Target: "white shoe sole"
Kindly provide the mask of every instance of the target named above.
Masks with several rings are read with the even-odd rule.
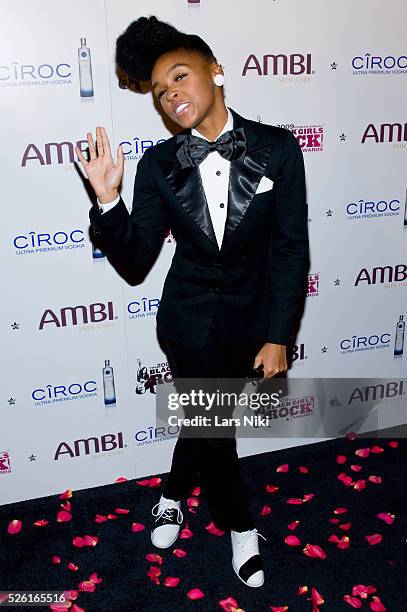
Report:
[[[256,585],[248,584],[239,574],[236,568],[232,557],[232,566],[238,578],[247,586],[253,588],[257,588],[263,585],[264,583],[264,577],[263,580],[260,584]],[[264,571],[263,572],[264,574]]]
[[[154,542],[153,537],[153,532],[151,532],[151,540],[154,546],[159,547],[157,548],[164,549],[169,547],[178,539],[179,535],[179,531],[173,540],[166,545],[165,546],[161,546]]]

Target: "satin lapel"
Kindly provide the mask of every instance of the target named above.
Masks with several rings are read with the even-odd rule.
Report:
[[[222,249],[231,236],[243,219],[252,201],[260,181],[264,174],[268,164],[272,146],[269,145],[251,153],[247,152],[243,161],[235,160],[231,162],[229,180],[227,217],[222,245]]]
[[[189,167],[181,169],[177,161],[161,160],[159,162],[165,177],[169,184],[173,192],[179,200],[183,208],[192,218],[197,225],[214,244],[218,250],[218,245],[211,218],[201,178],[201,175],[198,167]]]
[[[259,134],[261,129],[259,124],[259,131],[232,109],[230,109],[234,118],[234,127],[244,126],[248,142],[246,155],[242,161],[236,160],[231,162],[229,179],[227,216],[221,250],[224,250],[231,237],[242,221],[253,199],[260,181],[265,173],[273,147],[273,143],[266,139],[261,138]]]

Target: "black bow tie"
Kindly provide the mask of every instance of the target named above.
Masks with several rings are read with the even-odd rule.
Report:
[[[247,142],[245,132],[243,126],[223,133],[214,143],[203,138],[190,134],[178,134],[176,138],[177,147],[176,156],[182,168],[190,166],[197,166],[204,161],[204,160],[211,151],[217,151],[221,156],[230,161],[236,159],[242,160],[246,154]]]

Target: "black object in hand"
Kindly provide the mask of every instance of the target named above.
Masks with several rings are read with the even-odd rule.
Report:
[[[264,368],[263,364],[261,364],[256,368],[252,368],[250,372],[249,373],[248,378],[252,379],[259,378],[263,378],[264,376]]]

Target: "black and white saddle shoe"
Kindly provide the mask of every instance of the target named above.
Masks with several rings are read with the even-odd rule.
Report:
[[[177,501],[167,498],[161,495],[159,502],[154,505],[151,512],[153,516],[156,516],[155,523],[156,523],[151,532],[151,540],[154,545],[160,548],[166,548],[172,545],[177,539],[180,529],[180,525],[183,520],[183,514],[181,510],[181,501]]]
[[[264,579],[263,563],[259,552],[258,539],[259,534],[265,540],[267,539],[255,529],[240,532],[231,530],[231,539],[233,552],[232,561],[233,568],[238,577],[248,586],[253,587],[259,587],[263,585]]]

